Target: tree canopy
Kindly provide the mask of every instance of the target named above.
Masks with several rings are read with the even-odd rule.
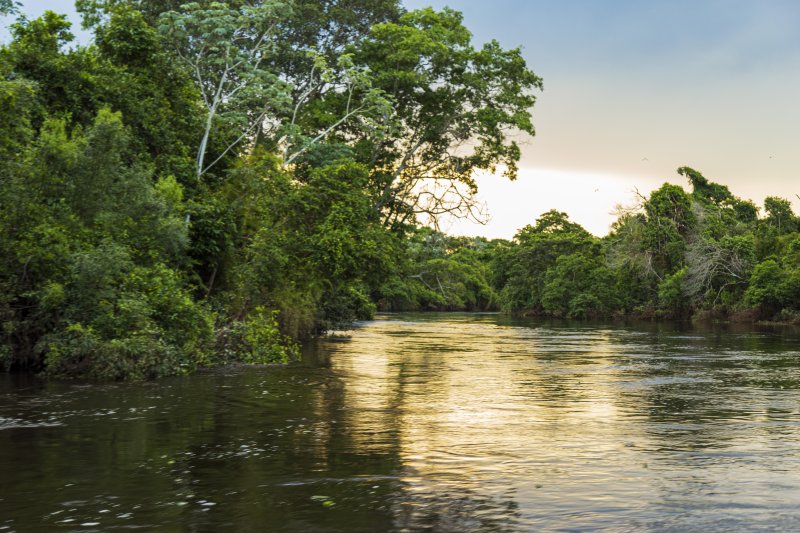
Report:
[[[33,21],[20,17],[10,28],[11,39],[0,48],[0,244],[0,368],[104,379],[141,379],[184,372],[212,363],[285,361],[297,356],[298,340],[369,317],[379,305],[484,309],[497,305],[489,274],[486,243],[451,243],[453,254],[416,254],[428,237],[418,223],[470,212],[477,171],[502,167],[514,178],[519,150],[510,132],[533,134],[530,110],[542,81],[529,70],[517,49],[505,50],[493,41],[476,49],[458,11],[405,10],[397,0],[292,0],[226,1],[78,0],[77,7],[95,38],[90,45],[76,45],[68,19],[49,10]],[[391,292],[408,280],[417,292],[405,299]],[[17,4],[4,0],[0,13],[13,14]]]

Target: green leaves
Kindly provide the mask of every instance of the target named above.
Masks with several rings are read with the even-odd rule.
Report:
[[[481,238],[450,237],[435,231],[422,228],[414,232],[405,244],[405,250],[397,266],[398,271],[378,289],[378,302],[382,309],[395,311],[412,310],[457,310],[480,311],[497,309],[497,296],[490,283],[491,272],[489,264],[496,244]]]
[[[545,311],[554,315],[575,318],[582,318],[606,315],[619,308],[619,299],[616,293],[614,273],[605,265],[605,257],[592,248],[577,253],[559,256],[553,266],[546,271],[541,301],[542,307]]]
[[[398,140],[390,144],[374,143],[370,156],[378,163],[375,178],[389,194],[378,200],[388,224],[403,224],[411,215],[434,220],[443,215],[480,218],[475,199],[475,172],[501,170],[511,179],[516,177],[519,148],[508,133],[512,131],[534,134],[530,112],[535,100],[534,91],[542,88],[541,79],[528,69],[518,49],[504,51],[497,42],[489,42],[477,51],[471,44],[471,35],[463,25],[461,14],[448,8],[438,12],[429,8],[405,13],[397,23],[387,23],[374,26],[368,38],[355,50],[357,61],[370,67],[376,87],[385,91],[395,103],[390,129]],[[453,184],[463,184],[461,190]]]
[[[582,269],[588,272],[600,267],[600,263],[593,263],[591,268],[581,262],[585,260],[580,254],[597,254],[597,240],[579,225],[569,220],[565,213],[552,210],[542,214],[533,226],[529,225],[519,230],[514,240],[516,245],[505,255],[503,268],[507,283],[502,289],[503,307],[515,311],[537,311],[544,310],[564,315],[570,314],[570,301],[580,293],[587,289],[587,285],[577,285],[569,290],[563,280],[580,275],[574,269]]]
[[[194,79],[206,110],[205,124],[197,151],[195,171],[199,179],[232,150],[245,141],[253,138],[268,117],[288,105],[288,86],[266,66],[275,45],[273,41],[279,24],[290,16],[289,4],[275,0],[256,4],[235,8],[224,2],[199,3],[195,2],[182,5],[180,10],[161,13],[159,21],[159,30],[179,60]],[[207,163],[206,157],[212,135],[221,137],[221,153],[214,154],[216,158]]]
[[[0,16],[9,15],[17,13],[21,4],[19,2],[12,0],[0,0]]]
[[[132,150],[130,137],[119,114],[103,109],[86,131],[77,128],[68,135],[65,120],[47,120],[38,137],[19,157],[28,164],[12,168],[0,195],[4,216],[0,217],[0,241],[9,245],[0,247],[0,262],[3,266],[0,284],[8,282],[15,286],[9,297],[9,315],[4,318],[3,339],[14,355],[11,365],[43,365],[48,374],[110,379],[141,379],[188,371],[204,363],[212,332],[209,313],[191,297],[183,274],[175,268],[186,249],[186,226],[179,217],[182,206],[181,189],[174,178],[163,178],[154,184],[148,167],[138,162]]]

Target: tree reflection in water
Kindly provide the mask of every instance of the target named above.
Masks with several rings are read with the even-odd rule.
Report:
[[[305,531],[513,531],[543,529],[741,529],[798,528],[800,483],[795,474],[800,466],[800,368],[794,334],[786,330],[705,329],[670,325],[637,325],[520,321],[496,315],[394,315],[363,325],[346,341],[323,342],[307,350],[305,363],[284,367],[230,368],[151,383],[107,385],[49,382],[2,375],[0,390],[0,526],[22,531],[95,524],[102,529],[129,527],[156,529]]]

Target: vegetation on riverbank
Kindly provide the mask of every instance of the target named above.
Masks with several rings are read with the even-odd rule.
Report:
[[[77,5],[95,36],[92,45],[76,45],[65,17],[52,13],[11,24],[11,39],[0,51],[0,368],[104,379],[142,379],[191,371],[199,366],[235,362],[262,363],[292,360],[301,339],[372,316],[375,310],[492,310],[566,317],[630,316],[676,318],[705,316],[796,321],[800,315],[800,224],[786,199],[768,197],[763,211],[686,166],[678,171],[692,189],[666,184],[620,215],[608,237],[597,238],[555,210],[520,230],[512,241],[448,236],[428,228],[444,216],[478,217],[476,173],[502,171],[514,179],[521,150],[513,139],[521,132],[532,135],[531,110],[542,84],[515,49],[505,50],[494,41],[476,47],[456,10],[404,10],[397,0],[273,0],[187,3],[144,0],[78,0]],[[0,2],[0,11],[13,12],[13,4]]]
[[[404,10],[398,0],[273,0],[187,3],[140,0],[79,0],[76,5],[94,34],[93,44],[76,45],[66,18],[50,11],[34,21],[21,18],[10,26],[11,39],[0,51],[0,368],[39,371],[52,375],[113,379],[158,377],[216,363],[286,361],[296,354],[298,340],[372,315],[380,298],[411,306],[487,306],[491,292],[485,284],[474,299],[472,284],[455,295],[456,285],[442,285],[448,296],[427,289],[405,296],[391,291],[392,282],[412,273],[408,263],[425,258],[412,252],[426,237],[416,226],[446,214],[473,215],[476,172],[504,168],[513,179],[520,149],[508,133],[534,133],[530,113],[542,81],[527,67],[518,50],[506,50],[494,41],[475,47],[458,11]],[[13,12],[14,2],[0,2],[1,13]]]
[[[567,214],[553,210],[543,214],[535,223],[520,229],[512,241],[456,238],[428,232],[411,245],[404,281],[394,280],[384,292],[383,308],[393,310],[426,309],[449,310],[495,309],[517,314],[574,318],[615,318],[727,320],[746,322],[800,323],[800,219],[793,213],[788,199],[767,196],[762,210],[752,202],[735,197],[726,186],[712,182],[695,170],[684,166],[677,171],[689,184],[690,190],[668,183],[640,199],[639,205],[619,209],[619,216],[608,235],[599,239],[568,218]]]
[[[694,169],[682,167],[677,172],[688,180],[691,191],[668,182],[630,209],[622,209],[609,234],[602,239],[592,236],[561,213],[551,211],[542,216],[536,224],[522,229],[504,253],[497,255],[494,271],[504,308],[516,312],[572,317],[627,316],[654,318],[796,321],[800,307],[800,222],[787,199],[769,196],[765,201],[763,217],[754,203],[734,197],[726,186],[712,182]]]

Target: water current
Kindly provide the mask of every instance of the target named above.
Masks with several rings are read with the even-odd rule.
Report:
[[[800,334],[795,330],[641,324],[631,325],[517,320],[493,314],[386,315],[360,325],[345,337],[329,338],[307,349],[302,363],[283,366],[221,368],[154,382],[111,384],[45,381],[26,376],[0,375],[0,531],[284,531],[288,532],[519,531],[651,531],[800,530]]]

